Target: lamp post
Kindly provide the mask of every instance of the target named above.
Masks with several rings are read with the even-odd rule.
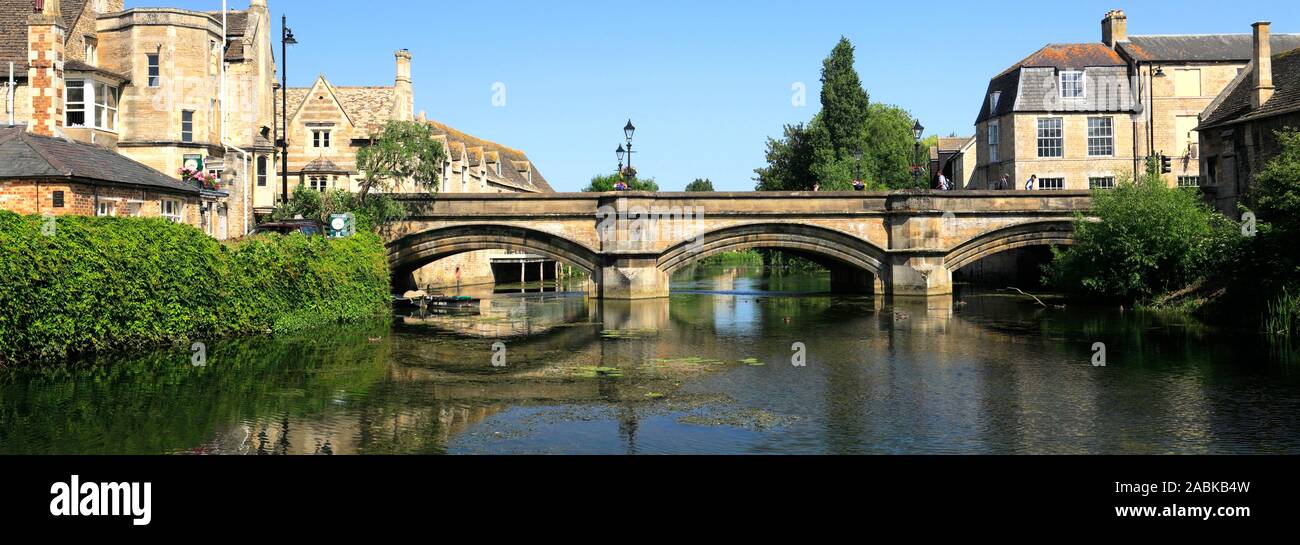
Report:
[[[624,160],[627,152],[622,144],[617,147],[616,153],[618,160],[618,171],[622,176],[623,170]]]
[[[630,119],[624,128],[624,130],[626,141],[627,165],[630,170],[633,166],[632,164],[633,152],[633,137],[636,129]]]
[[[298,43],[292,31],[287,25],[287,16],[282,16],[282,52],[281,63],[282,67],[281,98],[281,111],[283,131],[277,144],[281,147],[282,157],[281,164],[282,186],[281,204],[287,204],[289,199],[288,188],[288,140],[289,128],[287,122],[287,45],[294,45]]]
[[[854,151],[855,165],[855,174],[854,185],[856,186],[857,183],[862,180],[861,173],[861,164],[863,152],[860,146]]]
[[[914,176],[916,183],[918,189],[923,189],[921,182],[921,140],[924,130],[918,119],[913,128],[915,145],[915,152],[914,157],[916,162],[914,166]]]

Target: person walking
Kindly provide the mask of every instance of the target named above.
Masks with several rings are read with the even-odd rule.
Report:
[[[998,182],[998,190],[1006,190],[1010,189],[1010,181],[1008,175],[1004,173]]]
[[[1031,175],[1030,179],[1027,182],[1025,188],[1028,191],[1034,191],[1038,180],[1036,175]]]
[[[949,191],[952,189],[949,181],[943,173],[940,173],[938,177],[938,183],[940,191]]]

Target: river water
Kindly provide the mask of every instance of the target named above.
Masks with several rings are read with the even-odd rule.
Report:
[[[1047,308],[1013,294],[967,289],[950,300],[831,296],[825,275],[766,273],[759,268],[695,269],[675,278],[671,299],[642,302],[598,302],[566,289],[520,286],[472,291],[486,298],[476,314],[400,316],[392,322],[332,327],[293,336],[209,343],[206,365],[197,368],[185,347],[55,370],[0,372],[0,454],[466,454],[529,453],[638,454],[845,454],[1300,453],[1300,373],[1250,335],[1209,329],[1180,318],[1096,308]]]

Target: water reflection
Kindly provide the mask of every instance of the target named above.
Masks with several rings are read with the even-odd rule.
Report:
[[[476,314],[408,314],[388,323],[333,328],[293,337],[213,343],[206,368],[193,368],[183,349],[71,370],[7,373],[0,383],[0,453],[388,454],[497,453],[1300,453],[1300,428],[1292,416],[1300,406],[1300,379],[1250,338],[1218,332],[1178,320],[1106,309],[1044,309],[1005,294],[971,292],[951,300],[832,296],[825,276],[768,274],[761,270],[732,269],[679,276],[672,299],[630,302],[592,300],[577,292],[467,294],[485,298]],[[1096,341],[1108,344],[1109,366],[1093,368],[1091,347]],[[794,342],[807,346],[807,367],[791,366]],[[505,366],[494,366],[494,343],[505,343]]]

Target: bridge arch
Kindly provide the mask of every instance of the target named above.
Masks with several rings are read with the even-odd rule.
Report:
[[[1074,244],[1074,220],[1052,220],[1020,224],[996,230],[976,237],[960,245],[947,254],[944,260],[944,266],[950,273],[954,273],[972,264],[991,256],[1015,249],[1037,246],[1057,246]]]
[[[461,253],[476,251],[501,249],[526,252],[541,255],[565,262],[592,274],[600,269],[600,259],[597,252],[581,244],[555,234],[520,226],[496,224],[467,224],[428,230],[410,235],[390,242],[386,245],[389,265],[394,275],[409,273],[435,261]]]
[[[879,278],[888,263],[886,252],[868,241],[845,233],[813,225],[790,223],[760,223],[731,226],[706,233],[699,238],[682,242],[664,252],[657,261],[657,269],[670,275],[691,264],[711,256],[728,252],[762,248],[788,250],[824,265],[835,264],[868,272]]]

